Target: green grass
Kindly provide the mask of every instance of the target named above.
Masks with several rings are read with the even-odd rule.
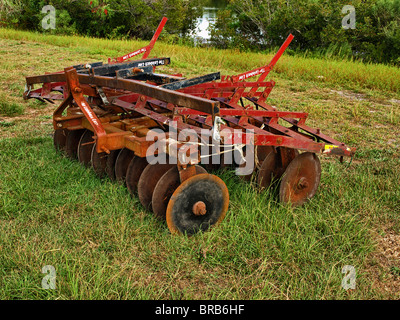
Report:
[[[1,95],[3,96],[0,96],[0,116],[2,115],[6,116],[10,116],[10,117],[23,114],[25,110],[25,108],[22,104],[13,102],[8,102],[5,96]]]
[[[370,285],[367,275],[363,276],[364,261],[375,245],[369,231],[376,221],[398,219],[394,213],[399,204],[399,192],[393,191],[397,182],[394,177],[398,171],[393,160],[386,159],[386,172],[375,172],[378,162],[373,156],[365,165],[354,165],[348,169],[336,162],[324,162],[321,187],[315,199],[302,208],[292,209],[278,204],[270,193],[260,193],[250,184],[243,182],[230,171],[218,172],[229,188],[231,200],[230,209],[222,225],[209,232],[191,237],[171,236],[166,226],[142,208],[137,198],[132,198],[124,187],[107,179],[99,180],[92,171],[54,151],[50,137],[33,134],[23,138],[4,139],[0,142],[1,202],[0,262],[2,271],[0,296],[4,299],[193,299],[333,299],[378,297]],[[354,265],[358,272],[357,290],[350,294],[341,288],[341,269],[345,264]],[[54,265],[57,272],[57,290],[43,290],[40,286],[43,275],[39,272],[44,265]],[[386,186],[386,191],[382,193],[382,186]]]
[[[360,61],[334,60],[284,55],[276,67],[275,72],[288,79],[296,80],[301,79],[320,85],[339,86],[348,89],[374,89],[389,92],[400,92],[400,72],[399,68],[378,64],[370,63],[366,64]],[[150,55],[172,57],[172,67],[187,69],[189,73],[209,72],[217,70],[227,74],[233,74],[256,68],[269,63],[275,51],[268,54],[262,53],[245,53],[233,50],[221,50],[209,48],[194,48],[158,42]],[[109,57],[120,56],[148,44],[148,42],[131,40],[114,40],[85,37],[50,35],[0,28],[0,38],[7,39],[27,41],[67,48],[71,51],[92,56],[104,60]],[[42,57],[42,62],[48,62],[50,56]]]
[[[400,179],[400,118],[399,105],[392,101],[398,96],[398,69],[375,65],[284,56],[269,77],[277,82],[268,101],[283,110],[309,111],[308,125],[319,127],[325,133],[358,149],[351,165],[339,163],[338,159],[322,157],[322,180],[317,195],[303,207],[293,209],[279,204],[272,192],[259,192],[252,183],[245,183],[227,169],[216,172],[226,183],[230,196],[230,206],[225,220],[213,230],[190,237],[171,235],[166,225],[142,208],[137,197],[131,197],[125,187],[106,179],[100,179],[89,169],[55,151],[52,144],[52,113],[55,107],[22,100],[24,77],[62,69],[68,65],[97,60],[125,53],[146,44],[141,42],[50,36],[10,30],[0,29],[1,68],[8,71],[0,74],[1,105],[22,105],[24,113],[0,114],[0,299],[378,299],[399,298],[399,290],[388,291],[383,288],[399,274],[396,263],[385,264],[378,256],[382,238],[387,232],[399,234]],[[157,43],[153,54],[170,56],[173,64],[160,70],[193,75],[216,71],[226,74],[240,73],[269,61],[272,55],[253,54],[210,49],[188,48]],[[353,265],[357,271],[356,289],[347,291],[341,287],[343,265]],[[56,268],[56,290],[43,290],[41,268],[50,264]],[[324,78],[315,78],[323,72]]]

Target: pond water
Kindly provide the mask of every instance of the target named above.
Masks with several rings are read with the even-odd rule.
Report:
[[[211,0],[207,2],[207,6],[203,7],[203,16],[197,19],[197,25],[196,29],[192,32],[192,36],[200,39],[201,40],[206,41],[210,39],[210,31],[208,30],[209,26],[215,23],[218,11],[224,9],[227,4],[227,0]]]

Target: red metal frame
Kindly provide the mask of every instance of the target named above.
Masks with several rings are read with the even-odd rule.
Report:
[[[233,76],[224,76],[218,81],[200,83],[176,90],[170,90],[153,83],[146,83],[135,80],[89,74],[80,74],[73,67],[67,68],[63,71],[36,77],[27,77],[27,87],[32,88],[35,83],[43,83],[42,88],[25,92],[25,98],[54,99],[63,99],[63,104],[53,113],[54,129],[67,128],[71,130],[85,128],[93,131],[96,138],[96,147],[98,152],[107,152],[124,147],[133,150],[138,156],[143,156],[152,143],[144,139],[146,134],[153,132],[152,127],[165,128],[171,124],[178,131],[191,129],[200,134],[203,128],[214,129],[215,117],[220,117],[225,123],[220,125],[220,130],[224,132],[224,143],[229,144],[233,142],[247,144],[251,141],[256,146],[284,147],[317,153],[330,153],[341,156],[352,156],[356,150],[321,133],[319,129],[311,128],[304,124],[309,114],[302,112],[279,111],[265,102],[275,84],[275,81],[264,81],[294,37],[290,34],[268,65]],[[148,57],[167,20],[163,18],[149,45],[126,55],[115,59],[109,64],[120,63],[140,53],[144,53],[142,60]],[[107,108],[112,116],[98,117],[93,110],[94,105],[102,105],[105,97],[110,102]],[[72,105],[73,101],[83,113],[81,114],[62,116],[62,112]],[[256,81],[248,81],[253,76],[259,76]],[[101,87],[104,97],[98,96]],[[184,141],[177,141],[173,143],[184,143]],[[54,91],[62,93],[57,95]],[[289,127],[280,123],[286,123]]]

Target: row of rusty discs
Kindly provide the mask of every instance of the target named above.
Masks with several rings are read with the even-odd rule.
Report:
[[[227,210],[229,201],[229,196],[227,188],[223,181],[214,175],[210,174],[201,166],[196,166],[196,175],[182,182],[176,164],[148,164],[147,159],[136,156],[130,149],[113,150],[109,153],[97,153],[93,133],[88,130],[75,130],[57,129],[54,134],[54,144],[57,149],[64,150],[67,156],[72,159],[76,159],[86,166],[91,167],[99,177],[107,176],[112,180],[118,181],[126,185],[131,195],[138,195],[140,202],[147,210],[152,211],[157,218],[166,221],[171,232],[192,234],[202,230],[204,231],[223,220]],[[314,153],[304,152],[300,154],[297,150],[282,147],[276,148],[266,146],[255,148],[255,160],[253,173],[247,176],[241,176],[246,180],[254,178],[261,190],[268,189],[278,190],[280,202],[298,206],[303,204],[314,196],[320,183],[321,171],[320,161]],[[205,166],[210,169],[215,165]]]
[[[304,152],[300,154],[297,150],[283,147],[274,148],[269,146],[261,146],[255,148],[255,162],[254,167],[255,169],[251,175],[241,177],[246,180],[255,179],[258,187],[262,190],[269,189],[273,191],[277,190],[279,194],[279,202],[294,206],[299,206],[305,203],[315,195],[320,183],[321,173],[321,167],[319,159],[315,153],[308,152]]]
[[[147,210],[152,211],[157,218],[166,222],[170,231],[176,234],[186,234],[191,235],[201,231],[205,231],[218,224],[223,220],[228,209],[229,199],[228,189],[223,181],[215,175],[207,173],[206,169],[200,166],[195,167],[196,174],[181,182],[179,171],[176,164],[149,164],[146,158],[138,157],[129,149],[114,150],[109,153],[97,153],[96,144],[91,130],[77,130],[57,129],[54,133],[54,147],[66,154],[69,158],[77,160],[87,167],[92,167],[95,173],[100,177],[108,176],[112,180],[124,183],[132,196],[137,195],[141,203]]]

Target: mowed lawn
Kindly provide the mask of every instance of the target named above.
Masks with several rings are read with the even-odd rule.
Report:
[[[398,68],[357,62],[316,59],[284,55],[269,76],[276,83],[268,102],[280,109],[309,112],[308,124],[357,149],[355,158],[342,164],[337,159],[321,156],[322,172],[321,183],[317,195],[306,205],[294,209],[280,204],[272,192],[259,192],[253,183],[242,182],[230,169],[221,169],[215,173],[224,180],[230,192],[230,206],[224,221],[211,231],[190,237],[171,235],[165,223],[159,221],[141,206],[137,197],[131,197],[125,187],[108,179],[99,179],[92,170],[66,158],[54,150],[52,139],[52,113],[56,106],[22,98],[25,77],[60,70],[74,64],[98,61],[127,53],[143,46],[145,42],[108,40],[52,36],[0,29],[0,299],[396,299],[400,298],[400,72]],[[178,46],[158,42],[150,55],[171,57],[171,65],[160,68],[159,72],[176,73],[192,76],[219,71],[225,75],[233,75],[267,64],[274,54],[250,53]],[[42,289],[42,267],[52,265],[56,272],[56,289]],[[353,266],[356,273],[355,289],[344,290],[342,268],[347,265]]]

